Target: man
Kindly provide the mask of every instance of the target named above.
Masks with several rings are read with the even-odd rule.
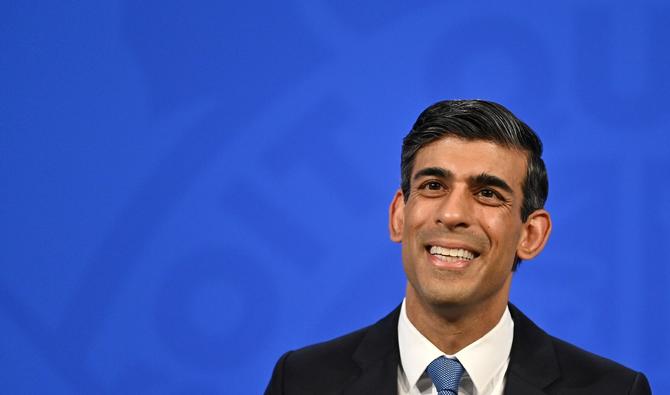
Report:
[[[650,394],[650,387],[644,375],[570,345],[543,332],[508,301],[512,276],[520,262],[537,256],[546,244],[551,230],[551,216],[543,208],[548,192],[548,184],[540,140],[530,128],[501,105],[479,100],[440,101],[422,112],[403,142],[401,165],[402,182],[390,205],[389,226],[391,240],[402,244],[402,260],[407,279],[406,297],[400,307],[374,325],[331,341],[287,353],[277,363],[266,394],[437,394],[441,395],[562,394]]]

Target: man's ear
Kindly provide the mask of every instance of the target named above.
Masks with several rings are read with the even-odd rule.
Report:
[[[522,224],[522,233],[517,248],[517,256],[523,260],[528,260],[533,258],[541,252],[546,244],[550,235],[552,226],[550,215],[545,209],[539,209],[530,214],[526,222]]]
[[[397,190],[389,208],[389,231],[391,240],[398,243],[402,241],[402,233],[404,222],[404,205],[405,207],[404,197],[401,189]]]

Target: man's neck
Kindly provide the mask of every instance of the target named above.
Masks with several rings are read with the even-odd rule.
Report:
[[[498,296],[479,304],[466,306],[450,305],[445,304],[436,306],[423,303],[411,289],[410,285],[406,297],[406,308],[408,318],[417,330],[445,354],[452,355],[484,336],[498,323],[504,312],[508,301],[508,294]]]

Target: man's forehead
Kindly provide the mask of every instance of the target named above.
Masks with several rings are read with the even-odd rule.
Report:
[[[510,181],[516,180],[522,182],[525,178],[526,173],[527,153],[521,149],[512,148],[487,140],[468,140],[451,136],[431,142],[417,151],[412,172],[412,177],[423,168],[436,167],[442,168],[457,176],[459,175],[468,176],[484,173],[493,174]]]

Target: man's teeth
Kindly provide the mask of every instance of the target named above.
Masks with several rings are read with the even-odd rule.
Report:
[[[430,249],[430,254],[434,255],[439,259],[445,261],[453,261],[461,259],[470,260],[474,259],[474,254],[470,251],[463,249],[456,249],[446,248],[438,246],[432,246]]]

